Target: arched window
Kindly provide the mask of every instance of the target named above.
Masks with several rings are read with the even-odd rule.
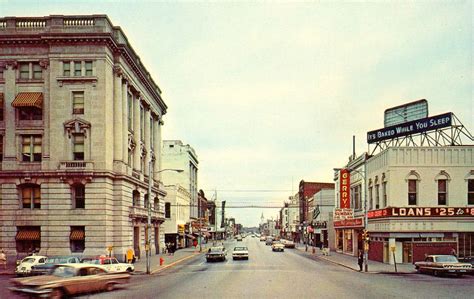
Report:
[[[435,181],[437,185],[438,196],[437,194],[438,201],[438,205],[447,205],[448,197],[448,182],[450,181],[450,177],[449,174],[442,170],[435,178]]]
[[[418,173],[413,170],[406,176],[405,180],[407,181],[408,189],[408,205],[417,205],[418,195],[418,182],[420,181],[420,177]]]

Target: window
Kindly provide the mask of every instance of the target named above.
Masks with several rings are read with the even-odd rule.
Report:
[[[20,187],[21,201],[23,210],[24,209],[40,209],[41,207],[41,190],[39,185],[27,184]]]
[[[377,185],[379,184],[375,185],[375,201],[376,199],[375,205],[375,209],[379,209],[380,207],[380,202],[379,189],[379,185]]]
[[[38,64],[40,63],[33,63],[33,79],[42,79],[42,67]]]
[[[437,181],[438,183],[438,205],[446,205],[447,203],[447,180],[443,179]]]
[[[73,137],[73,160],[84,160],[84,134],[74,134]]]
[[[359,210],[362,209],[361,198],[360,189],[361,191],[361,187],[362,186],[358,185],[352,188],[351,189],[352,205],[355,210]]]
[[[73,209],[84,209],[85,207],[85,186],[81,184],[77,184],[79,185],[74,185],[72,189],[73,207]]]
[[[85,227],[83,226],[71,226],[70,241],[70,248],[71,252],[75,253],[76,252],[83,252],[85,249]],[[72,261],[73,264],[76,261]]]
[[[82,76],[82,65],[81,61],[75,61],[74,64],[74,76]]]
[[[167,202],[165,204],[165,218],[171,218],[171,203]]]
[[[71,74],[71,63],[69,62],[63,62],[63,76],[70,76]]]
[[[0,135],[0,162],[3,161],[3,135]]]
[[[72,92],[73,106],[73,114],[84,114],[84,92],[82,91]]]
[[[149,203],[148,194],[145,194],[144,199],[144,208],[148,209]]]
[[[373,203],[374,197],[372,191],[373,188],[371,187],[369,187],[369,210],[372,210],[373,205],[374,207]]]
[[[41,232],[39,226],[17,226],[16,244],[16,248],[17,252],[26,253],[38,252],[41,248]]]
[[[154,210],[157,211],[159,210],[159,201],[158,197],[155,197],[154,202]]]
[[[34,107],[22,107],[18,109],[19,111],[19,120],[42,120],[42,109],[41,109]]]
[[[93,67],[92,61],[85,61],[85,75],[88,76],[92,76],[93,74],[93,70],[92,65]]]
[[[22,161],[25,162],[40,162],[42,158],[41,153],[41,136],[39,135],[23,135],[22,138]]]
[[[474,179],[468,179],[468,203],[469,205],[473,205],[474,203]]]
[[[383,182],[382,185],[382,208],[386,207],[387,205],[387,182]]]
[[[145,121],[145,111],[143,107],[144,106],[140,106],[140,135],[141,141],[144,141]]]
[[[20,63],[19,68],[19,78],[22,79],[29,79],[29,63]]]
[[[128,93],[128,99],[127,97],[128,106],[127,104],[128,109],[127,113],[128,117],[128,127],[129,131],[133,131],[133,97],[131,93]]]
[[[416,205],[417,203],[417,180],[410,179],[409,181],[408,179],[408,205]]]
[[[132,194],[133,206],[138,207],[139,205],[140,193],[136,190],[134,190]]]

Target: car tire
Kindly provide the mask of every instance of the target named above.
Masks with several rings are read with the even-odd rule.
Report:
[[[113,291],[115,289],[115,285],[114,283],[110,283],[106,285],[105,290],[108,292]]]
[[[127,268],[126,272],[130,273],[134,271],[130,268]]]
[[[58,288],[55,289],[54,288],[50,294],[49,298],[54,299],[59,299],[63,298],[64,294],[63,290]]]

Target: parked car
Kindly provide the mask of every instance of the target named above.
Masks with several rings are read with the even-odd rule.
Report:
[[[280,241],[274,241],[272,244],[272,251],[279,251],[283,252],[285,247]]]
[[[31,270],[30,274],[33,275],[40,275],[49,274],[49,272],[53,269],[55,265],[62,264],[67,264],[80,263],[80,261],[79,257],[75,256],[51,256],[53,257],[48,257],[44,264],[41,264],[31,267]]]
[[[226,252],[224,247],[222,246],[217,246],[215,247],[211,247],[206,254],[206,258],[207,262],[214,261],[225,261],[226,259]]]
[[[108,273],[106,269],[99,265],[83,264],[66,264],[54,265],[50,275],[36,277],[18,278],[12,279],[13,287],[10,288],[11,291],[37,297],[62,298],[77,295],[83,293],[87,293],[105,290],[110,291],[114,289],[116,285],[128,283],[130,277],[130,273]]]
[[[15,274],[18,276],[25,276],[30,275],[31,270],[33,266],[44,264],[48,257],[44,256],[38,256],[34,255],[32,256],[28,256],[26,257],[22,260],[20,262],[15,269]]]
[[[464,257],[458,258],[458,261],[462,263],[470,263],[472,265],[472,269],[469,273],[469,274],[474,275],[474,257],[470,256],[472,257]]]
[[[430,255],[425,258],[425,261],[415,263],[415,269],[420,273],[427,272],[431,273],[436,276],[446,273],[453,274],[460,276],[464,274],[472,271],[472,265],[469,263],[460,263],[455,256],[451,255]]]
[[[240,259],[244,259],[248,260],[249,256],[248,249],[247,247],[240,246],[242,247],[234,247],[233,253],[232,254],[233,260]]]
[[[265,236],[261,236],[260,239],[260,241],[266,241],[266,237]]]
[[[133,272],[135,269],[133,264],[129,263],[121,263],[114,257],[100,256],[96,256],[98,257],[86,257],[81,259],[81,263],[86,263],[98,265],[102,265],[108,272]]]
[[[293,241],[289,240],[284,240],[283,243],[285,248],[295,248],[295,243]]]
[[[237,242],[238,241],[242,241],[243,240],[242,236],[238,235],[236,237]]]

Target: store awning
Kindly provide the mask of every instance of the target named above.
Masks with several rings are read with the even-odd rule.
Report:
[[[43,98],[43,94],[40,92],[19,92],[12,103],[12,106],[16,108],[21,107],[35,107],[41,109],[42,107]]]
[[[16,240],[23,241],[27,240],[30,241],[40,241],[41,237],[40,231],[34,230],[21,230],[19,231],[18,231],[16,236]]]
[[[85,238],[85,234],[83,230],[72,230],[70,236],[70,240],[84,240]]]

